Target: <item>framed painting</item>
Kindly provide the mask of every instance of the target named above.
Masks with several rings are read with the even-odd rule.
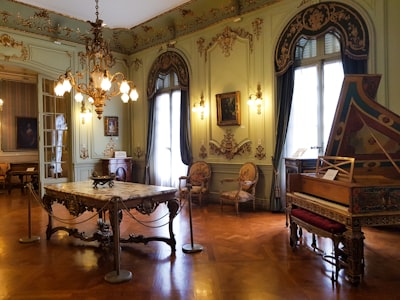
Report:
[[[224,93],[216,95],[217,113],[217,126],[221,126],[240,125],[240,94],[239,90],[234,92]]]
[[[105,116],[104,119],[104,135],[107,136],[118,136],[119,134],[118,117],[112,116]]]
[[[17,148],[20,149],[37,149],[38,147],[37,122],[37,118],[27,117],[16,117],[17,140]]]

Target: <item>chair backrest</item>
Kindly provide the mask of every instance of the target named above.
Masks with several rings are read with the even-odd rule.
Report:
[[[249,162],[245,163],[244,163],[239,172],[239,179],[241,183],[241,189],[248,192],[253,192],[255,191],[255,187],[258,181],[258,177],[259,175],[257,166],[253,163]],[[254,189],[251,191],[249,190]]]
[[[9,163],[0,163],[0,176],[5,176],[10,167]]]
[[[195,162],[190,166],[188,174],[190,178],[190,183],[193,185],[201,185],[204,181],[204,183],[206,187],[211,176],[211,168],[209,164],[203,161],[198,161],[196,162]]]

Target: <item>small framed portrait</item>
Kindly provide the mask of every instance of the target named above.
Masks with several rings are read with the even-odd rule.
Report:
[[[217,111],[217,126],[221,126],[240,125],[240,94],[239,90],[234,92],[218,94],[216,95]]]
[[[105,116],[104,119],[104,135],[107,136],[118,136],[119,134],[118,117],[114,116]]]
[[[25,117],[16,117],[17,139],[17,148],[20,149],[36,149],[38,148],[38,144],[37,123],[37,118]]]

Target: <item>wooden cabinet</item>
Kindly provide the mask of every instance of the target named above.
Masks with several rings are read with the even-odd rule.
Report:
[[[124,158],[108,158],[102,159],[102,166],[103,174],[106,175],[113,173],[116,175],[116,180],[121,181],[132,182],[132,168],[133,162],[131,157],[128,157]]]

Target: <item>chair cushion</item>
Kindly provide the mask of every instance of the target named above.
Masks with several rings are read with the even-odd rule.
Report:
[[[346,229],[345,225],[342,224],[332,220],[313,213],[309,211],[300,208],[296,208],[291,210],[291,215],[292,215],[305,222],[311,225],[322,229],[326,231],[335,234],[342,233],[347,230]]]
[[[235,198],[238,192],[239,191],[236,190],[232,191],[228,191],[221,193],[221,198],[228,200],[241,202],[245,202],[254,200],[254,196],[251,194],[244,191],[240,191],[237,199]]]

